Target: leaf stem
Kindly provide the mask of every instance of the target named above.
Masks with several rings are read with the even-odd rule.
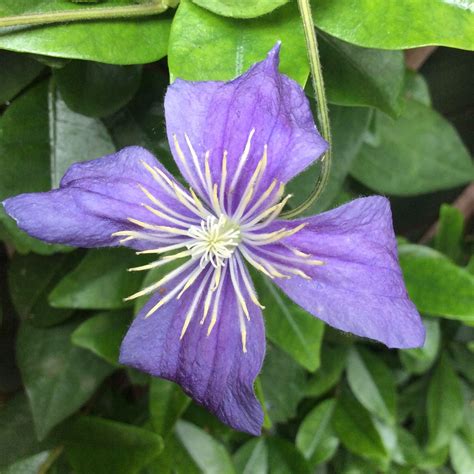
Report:
[[[318,44],[309,0],[298,0],[298,4],[302,20],[308,52],[311,72],[312,83],[317,103],[318,120],[320,125],[322,137],[330,144],[328,149],[321,159],[321,171],[317,181],[313,190],[306,200],[295,208],[283,213],[281,217],[290,218],[295,217],[303,212],[311,206],[321,194],[325,187],[329,178],[331,162],[331,134],[329,116],[321,65],[318,49]]]
[[[49,454],[47,458],[44,462],[40,467],[38,471],[38,474],[46,474],[48,471],[59,457],[62,453],[64,449],[64,446],[60,445],[53,449]]]
[[[0,17],[0,27],[25,26],[29,26],[56,23],[76,21],[84,21],[121,18],[126,18],[155,15],[164,12],[169,7],[169,2],[162,1],[144,4],[130,5],[115,7],[103,7],[99,8],[93,7],[82,7],[74,10],[56,11]]]

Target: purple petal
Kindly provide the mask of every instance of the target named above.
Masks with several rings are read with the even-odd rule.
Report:
[[[205,152],[210,151],[210,165],[213,183],[220,182],[224,149],[228,151],[228,170],[227,191],[238,167],[252,129],[256,130],[251,141],[249,156],[246,161],[236,187],[236,203],[263,154],[264,145],[268,145],[268,164],[258,188],[265,190],[273,179],[286,182],[306,168],[326,150],[327,144],[317,132],[308,102],[302,89],[296,82],[278,72],[279,54],[279,44],[270,51],[265,60],[256,64],[243,75],[230,82],[191,82],[176,80],[168,89],[165,99],[165,109],[168,137],[178,166],[189,183],[203,194],[199,172],[193,160],[185,138],[186,133],[196,153],[199,167],[203,171]],[[175,134],[185,157],[186,164],[181,160],[174,143]]]
[[[409,348],[423,346],[425,331],[415,306],[408,298],[398,260],[389,202],[384,197],[370,197],[355,200],[334,210],[310,218],[293,221],[291,225],[307,222],[307,226],[284,242],[323,261],[325,265],[313,267],[307,272],[314,278],[308,281],[298,277],[287,280],[274,280],[291,298],[310,313],[338,329],[380,341],[392,348]],[[289,225],[280,221],[279,225]]]
[[[238,303],[228,274],[224,280],[222,298],[218,313],[218,320],[211,333],[207,337],[208,319],[203,326],[200,322],[203,312],[203,304],[200,302],[183,338],[180,337],[187,311],[192,303],[196,282],[180,300],[174,299],[145,319],[144,315],[154,306],[161,297],[158,293],[154,295],[135,319],[122,344],[120,362],[156,376],[171,380],[181,385],[185,392],[216,415],[220,420],[236,429],[255,435],[260,435],[263,413],[253,391],[253,384],[262,364],[265,350],[265,337],[261,310],[249,302],[250,319],[247,323],[247,353],[243,351],[238,312]]]
[[[189,211],[174,198],[165,192],[154,179],[143,163],[164,170],[155,158],[145,149],[138,147],[128,147],[114,154],[90,161],[75,164],[70,167],[61,181],[60,188],[49,192],[24,194],[5,200],[3,204],[7,213],[16,220],[18,226],[32,236],[50,243],[58,243],[75,246],[92,247],[117,245],[120,238],[111,236],[114,232],[128,230],[142,230],[128,220],[129,216],[152,224],[171,225],[168,221],[161,219],[143,207],[142,203],[147,202],[147,198],[138,185],[144,186],[155,196],[172,208],[189,216]],[[130,246],[141,249],[154,245],[149,243],[132,241]]]

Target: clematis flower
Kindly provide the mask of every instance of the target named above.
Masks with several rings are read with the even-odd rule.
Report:
[[[304,92],[294,81],[278,73],[279,45],[262,61],[232,82],[191,82],[176,80],[168,89],[165,99],[167,133],[173,155],[189,188],[183,186],[144,148],[130,147],[100,159],[74,164],[65,174],[59,188],[45,193],[24,194],[5,200],[5,209],[28,234],[48,242],[90,247],[125,245],[156,257],[156,261],[130,270],[148,270],[172,264],[173,268],[160,279],[129,298],[152,295],[123,339],[119,361],[153,375],[175,381],[194,399],[235,429],[259,435],[264,415],[252,388],[264,360],[265,342],[262,308],[247,269],[249,265],[262,273],[309,313],[338,329],[379,341],[392,348],[411,348],[423,345],[424,331],[419,315],[407,295],[398,261],[389,203],[384,197],[361,198],[317,216],[287,221],[278,218],[289,197],[283,185],[315,161],[328,147],[318,133]]]

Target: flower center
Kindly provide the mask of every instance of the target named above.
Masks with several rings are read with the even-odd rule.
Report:
[[[239,225],[231,220],[223,214],[218,218],[214,216],[209,216],[204,220],[202,220],[200,226],[191,226],[188,231],[188,235],[195,240],[187,246],[193,257],[201,259],[200,263],[203,268],[209,262],[216,268],[224,265],[226,259],[230,258],[241,241],[241,233]]]

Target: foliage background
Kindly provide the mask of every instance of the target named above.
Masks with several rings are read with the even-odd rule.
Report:
[[[328,188],[309,213],[322,211],[361,195],[380,193],[391,197],[402,267],[410,295],[422,313],[428,336],[424,349],[398,351],[330,329],[294,305],[264,280],[256,281],[265,310],[268,349],[263,370],[256,387],[266,413],[264,435],[256,439],[229,429],[187,398],[177,386],[117,365],[118,344],[140,305],[125,304],[122,298],[144,285],[140,275],[126,272],[136,257],[127,249],[85,250],[46,245],[21,233],[0,209],[0,443],[0,473],[247,473],[365,473],[474,472],[474,415],[473,411],[474,357],[474,270],[472,230],[473,198],[473,169],[468,150],[473,144],[472,56],[466,50],[474,50],[474,23],[471,2],[432,0],[313,0],[314,18],[317,26],[333,130],[333,167]],[[231,79],[262,58],[278,39],[283,42],[281,70],[305,86],[309,71],[302,28],[295,0],[181,0],[179,7],[153,17],[65,23],[31,27],[0,27],[0,199],[22,192],[50,190],[71,163],[99,156],[133,143],[150,148],[169,169],[175,171],[164,133],[163,95],[171,77],[192,80]],[[1,0],[0,16],[160,3],[156,1],[105,0]],[[408,69],[402,49],[430,45],[440,45],[418,72]],[[296,178],[290,186],[302,202],[313,185],[318,170],[312,169]],[[438,220],[435,232],[429,229]]]

